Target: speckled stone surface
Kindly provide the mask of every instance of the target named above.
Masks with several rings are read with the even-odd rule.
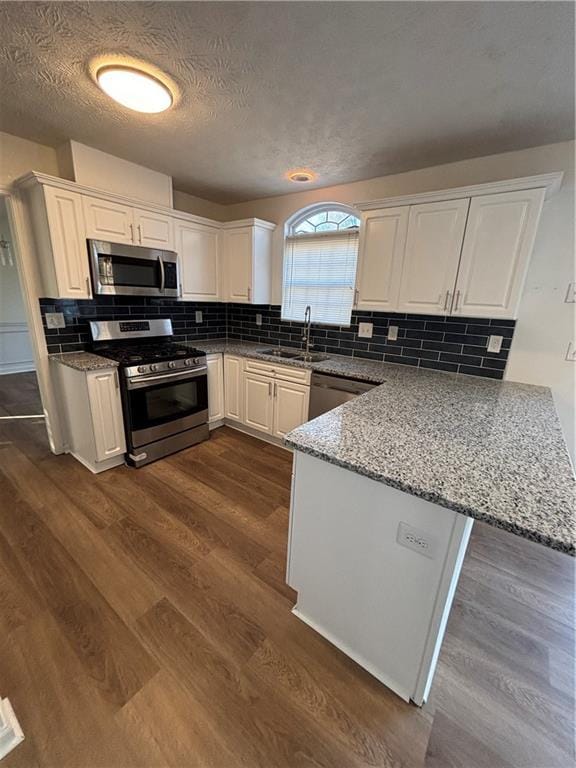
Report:
[[[196,345],[209,353],[222,352],[335,374],[359,378],[383,385],[290,432],[284,442],[289,446],[398,489],[574,556],[576,552],[575,479],[549,388],[495,381],[474,377],[414,369],[407,366],[336,356],[318,363],[282,360],[261,353],[269,347],[245,342],[220,340]]]
[[[90,352],[71,352],[49,355],[50,359],[67,366],[80,371],[89,371],[112,368],[118,366],[117,362]]]

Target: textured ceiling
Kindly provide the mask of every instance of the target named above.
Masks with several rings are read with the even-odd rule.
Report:
[[[55,146],[70,138],[172,175],[177,188],[224,203],[294,191],[296,186],[282,177],[290,167],[310,167],[318,173],[318,187],[572,138],[573,134],[573,4],[568,2],[288,2],[284,3],[202,2],[68,2],[62,3],[0,2],[0,130]],[[182,91],[176,107],[161,115],[140,115],[112,103],[94,84],[89,75],[89,60],[108,53],[143,58],[167,73]]]

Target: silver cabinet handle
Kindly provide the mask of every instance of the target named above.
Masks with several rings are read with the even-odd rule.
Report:
[[[357,289],[355,289],[354,294],[354,306],[356,307],[358,306],[359,290]]]
[[[138,230],[139,242],[141,245],[142,241],[142,236],[141,225],[139,224],[137,228]]]
[[[444,308],[443,306],[444,311],[448,311],[449,304],[450,292],[448,291],[446,291],[445,301],[444,304]]]
[[[247,300],[250,304],[251,300],[251,288],[249,285],[247,288]]]
[[[457,290],[455,296],[455,300],[454,304],[453,311],[458,311],[459,307],[460,291],[461,290]]]
[[[119,384],[118,375],[115,371],[113,375],[114,379],[115,387],[117,389],[119,389]]]
[[[134,242],[135,242],[134,233],[134,229],[133,224],[131,224],[129,225],[130,229],[131,241]]]
[[[271,397],[272,395],[272,382],[269,381],[268,384],[268,396]]]
[[[87,275],[86,280],[86,290],[89,297],[91,293],[90,283],[90,279]]]
[[[278,397],[277,396],[277,384],[275,381],[274,386],[274,398]]]

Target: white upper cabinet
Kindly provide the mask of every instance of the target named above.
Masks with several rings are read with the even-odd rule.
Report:
[[[136,245],[164,250],[174,250],[173,222],[171,216],[142,209],[135,208],[133,211],[133,225]]]
[[[28,197],[36,247],[42,280],[42,294],[46,297],[91,299],[91,285],[81,197],[78,193],[42,185],[36,185],[29,190]]]
[[[83,196],[83,204],[87,238],[135,245],[166,250],[172,250],[174,246],[173,225],[171,216],[157,212],[142,209],[103,199]]]
[[[428,203],[410,206],[409,212],[408,229],[397,310],[401,312],[432,314],[449,314],[454,294],[454,290],[470,199],[462,199],[444,202]]]
[[[181,299],[191,301],[220,301],[219,229],[199,224],[176,221],[176,244],[179,260],[181,287]]]
[[[452,313],[471,317],[516,318],[517,311],[532,249],[544,197],[543,188],[518,192],[511,192],[475,197],[471,202],[458,275]]]
[[[266,304],[270,302],[271,290],[271,252],[273,224],[259,220],[248,220],[244,222],[230,222],[225,225],[222,234],[224,278],[224,301],[237,303]]]
[[[120,243],[135,244],[133,216],[133,209],[129,206],[98,198],[83,196],[82,199],[86,229],[86,238]]]
[[[398,301],[402,266],[407,232],[409,208],[405,206],[396,208],[391,208],[363,213],[361,225],[355,303],[355,308],[376,311],[395,311]]]

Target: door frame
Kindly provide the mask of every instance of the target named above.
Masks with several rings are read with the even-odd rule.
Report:
[[[36,371],[43,411],[51,450],[57,454],[65,452],[64,432],[56,394],[52,381],[49,358],[39,302],[41,285],[31,228],[25,204],[18,190],[13,187],[0,184],[0,195],[6,204],[14,255],[19,278]]]

